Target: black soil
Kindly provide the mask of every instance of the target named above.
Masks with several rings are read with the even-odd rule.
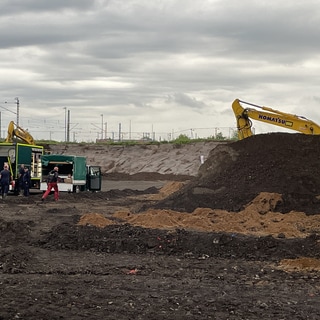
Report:
[[[239,141],[225,145],[220,145],[213,149],[208,159],[200,168],[198,177],[191,183],[187,185],[181,190],[158,204],[157,208],[169,208],[177,210],[190,212],[199,207],[206,207],[216,209],[224,209],[230,211],[239,211],[261,192],[269,192],[282,194],[284,202],[277,207],[277,211],[285,213],[294,210],[312,214],[320,212],[320,202],[318,198],[320,194],[320,136],[314,136],[298,134],[274,133],[272,134],[258,135]]]
[[[62,194],[58,204],[49,198],[47,202],[41,203],[37,194],[28,198],[9,196],[0,206],[0,319],[170,319],[293,319],[320,319],[319,288],[320,273],[299,271],[287,273],[278,268],[281,260],[303,257],[320,258],[319,235],[315,234],[304,239],[294,239],[245,236],[228,233],[191,232],[184,230],[169,231],[143,228],[117,224],[103,228],[76,225],[83,212],[103,207],[105,216],[112,218],[113,208],[130,208],[141,207],[142,201],[137,205],[131,196],[142,194],[132,190],[113,190],[108,192],[71,194]],[[145,201],[144,205],[191,211],[197,207],[206,207],[239,210],[262,191],[282,193],[286,201],[278,208],[287,213],[292,208],[299,208],[306,212],[315,214],[320,212],[316,198],[320,191],[319,165],[320,155],[320,137],[295,134],[273,134],[258,136],[216,148],[200,170],[199,175],[168,200],[157,203]],[[152,188],[144,193],[158,192]]]

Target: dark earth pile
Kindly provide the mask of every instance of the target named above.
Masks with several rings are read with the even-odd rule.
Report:
[[[176,210],[190,212],[199,207],[206,207],[214,209],[224,209],[230,211],[239,211],[261,192],[269,192],[282,194],[283,202],[279,204],[276,210],[284,213],[294,210],[312,214],[320,212],[320,203],[319,199],[320,191],[320,136],[283,133],[273,133],[271,134],[258,135],[236,142],[219,146],[212,150],[207,160],[200,169],[198,177],[178,192],[158,204],[156,208],[168,208]]]

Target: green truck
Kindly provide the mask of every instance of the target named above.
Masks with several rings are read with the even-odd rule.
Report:
[[[33,145],[24,143],[14,142],[4,142],[0,144],[0,172],[6,163],[9,165],[9,169],[11,173],[12,179],[9,188],[10,191],[14,191],[16,186],[18,185],[19,171],[20,165],[23,164],[28,167],[31,175],[31,181],[32,183],[31,188],[40,189],[41,175],[41,158],[44,152],[43,146]]]
[[[47,190],[47,178],[51,170],[57,166],[59,169],[59,178],[58,185],[59,191],[72,192],[87,191],[100,191],[102,178],[101,173],[101,167],[99,166],[87,165],[85,157],[72,155],[50,154],[44,154],[41,158],[41,181],[40,190],[44,191]]]

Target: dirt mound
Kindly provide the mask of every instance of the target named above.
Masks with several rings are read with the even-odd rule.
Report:
[[[87,226],[94,226],[102,228],[106,227],[105,226],[113,224],[113,222],[102,215],[97,213],[90,213],[82,215],[78,223],[78,225]]]
[[[320,213],[320,175],[316,173],[320,172],[320,136],[314,136],[298,134],[280,133],[258,135],[236,142],[218,146],[212,150],[206,162],[200,167],[198,176],[177,192],[156,204],[157,208],[191,212],[200,207],[233,211],[241,211],[253,199],[262,192],[275,193],[281,194],[283,201],[276,204],[276,208],[279,212],[286,213],[294,210],[314,214]]]
[[[249,203],[243,211],[239,212],[229,212],[224,210],[205,208],[197,208],[193,212],[188,214],[171,210],[150,209],[144,212],[137,214],[124,210],[115,212],[112,216],[119,220],[134,226],[139,226],[145,228],[173,230],[178,229],[190,230],[204,232],[222,232],[234,234],[251,235],[260,237],[265,236],[272,236],[278,238],[304,238],[320,232],[320,215],[315,215],[309,216],[301,212],[292,212],[285,214],[273,211],[276,205],[281,199],[279,194],[262,193]]]
[[[153,200],[160,200],[165,199],[165,198],[181,189],[181,188],[186,184],[180,181],[173,181],[167,183],[158,191],[148,197],[148,199]]]
[[[240,235],[263,237],[271,236],[275,238],[304,238],[320,233],[320,215],[313,215],[309,216],[302,212],[291,211],[290,213],[284,214],[274,211],[278,203],[282,202],[281,195],[276,193],[261,193],[246,206],[245,209],[239,212],[229,212],[224,210],[207,208],[197,208],[191,213],[179,212],[172,210],[150,209],[140,213],[134,213],[128,208],[115,211],[112,214],[104,215],[102,210],[98,213],[87,213],[81,216],[77,224],[80,226],[94,226],[100,228],[104,228],[110,225],[122,225],[129,224],[135,227],[173,231],[179,229],[187,231],[208,232],[218,232],[229,233],[235,235]],[[180,184],[168,183],[162,190],[169,192],[175,189]]]
[[[223,141],[208,141],[204,142],[196,141],[198,142],[186,144],[174,144],[168,143],[133,145],[110,145],[109,143],[95,144],[53,144],[45,147],[53,154],[70,154],[74,155],[85,156],[88,164],[92,164],[101,166],[102,173],[109,179],[140,180],[152,180],[156,179],[163,180],[170,180],[174,179],[179,180],[189,179],[190,176],[196,176],[201,162],[201,157],[206,159],[210,151],[220,144],[229,142]]]
[[[258,237],[247,235],[235,234],[220,232],[207,232],[188,231],[181,229],[169,230],[152,229],[135,226],[129,224],[115,225],[111,224],[103,228],[98,228],[94,226],[79,226],[68,224],[61,224],[51,229],[41,240],[41,242],[34,243],[35,246],[39,246],[46,249],[65,250],[73,250],[98,252],[144,254],[148,253],[152,254],[189,256],[196,257],[207,255],[211,257],[246,259],[259,261],[266,260],[278,261],[281,259],[295,259],[303,257],[311,257],[315,259],[319,259],[318,245],[319,239],[315,234],[305,238],[296,238],[286,239],[270,237]]]
[[[287,272],[295,272],[299,271],[299,272],[303,271],[305,272],[320,271],[320,259],[301,257],[303,258],[291,259],[285,259],[281,260],[278,266],[278,268]]]

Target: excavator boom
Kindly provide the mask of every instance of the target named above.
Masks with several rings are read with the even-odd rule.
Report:
[[[305,134],[309,134],[320,135],[320,126],[311,120],[304,117],[282,112],[268,107],[263,107],[257,105],[237,99],[232,104],[233,111],[235,115],[237,123],[238,132],[238,136],[239,140],[246,138],[253,135],[252,129],[252,123],[251,119],[267,123],[289,129],[294,130]],[[244,108],[241,104],[245,104],[253,107]]]
[[[12,143],[15,137],[28,144],[32,145],[36,144],[35,143],[33,138],[28,131],[26,131],[17,125],[12,121],[11,121],[8,126],[8,132],[7,137],[5,141],[6,142]]]

